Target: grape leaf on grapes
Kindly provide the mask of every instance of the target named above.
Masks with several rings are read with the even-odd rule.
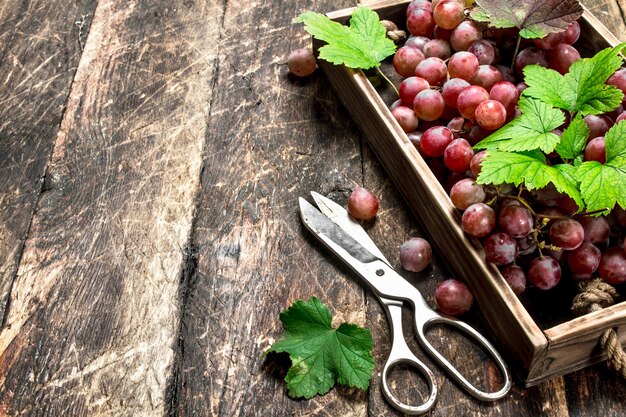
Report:
[[[536,99],[522,96],[517,104],[522,112],[521,115],[475,145],[475,149],[493,149],[503,151],[526,151],[540,149],[546,153],[552,152],[560,141],[560,137],[551,131],[562,125],[565,119],[562,111]]]
[[[626,46],[625,42],[613,48],[606,48],[590,58],[585,58],[575,61],[571,66],[568,73],[563,76],[556,71],[535,65],[527,65],[523,71],[528,88],[524,90],[523,95],[539,99],[555,107],[564,109],[570,112],[579,112],[583,114],[600,114],[611,111],[617,107],[623,99],[623,93],[614,86],[604,84],[607,80],[622,64],[623,59],[619,54]]]
[[[605,135],[606,159],[605,165],[595,161],[585,161],[577,167],[576,175],[580,183],[580,189],[582,197],[586,204],[588,211],[607,209],[612,210],[616,203],[626,208],[626,121],[622,121],[609,129]]]
[[[350,26],[346,26],[332,20],[323,14],[312,12],[306,12],[299,15],[293,22],[303,22],[307,31],[315,38],[328,43],[319,49],[319,57],[334,64],[355,68],[367,69],[379,66],[382,60],[394,53],[396,49],[394,42],[386,36],[386,31],[379,19],[378,14],[366,7],[359,6],[352,14],[350,21]]]
[[[281,313],[280,317],[285,333],[284,337],[273,344],[267,352],[285,352],[289,354],[292,364],[285,378],[289,396],[296,398],[303,397],[308,399],[326,393],[334,386],[335,382],[352,387],[356,387],[364,390],[368,388],[374,364],[371,353],[373,342],[370,331],[353,324],[343,323],[336,329],[331,326],[332,317],[328,307],[315,297],[311,297],[308,301],[297,300],[286,310]]]
[[[548,183],[552,183],[557,190],[568,195],[574,199],[579,207],[583,207],[583,203],[574,172],[577,168],[568,164],[547,165],[545,157],[541,152],[537,151],[522,153],[493,151],[489,150],[481,166],[481,171],[476,181],[481,184],[496,184],[511,183],[517,186],[523,182],[528,189],[536,189],[545,187]]]
[[[564,130],[560,140],[555,149],[561,158],[565,160],[575,160],[581,155],[585,148],[590,131],[584,122],[580,114],[577,114],[568,127]]]
[[[488,23],[491,27],[502,28],[509,28],[516,27],[520,29],[520,36],[527,38],[541,38],[550,33],[564,31],[570,24],[581,16],[583,10],[578,0],[476,0],[477,7],[472,10],[470,14],[472,18],[478,21]]]

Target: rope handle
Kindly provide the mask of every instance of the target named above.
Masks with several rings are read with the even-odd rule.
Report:
[[[572,307],[575,314],[581,315],[597,311],[614,304],[618,294],[615,288],[601,279],[597,278],[592,280],[583,281],[578,284],[579,294],[575,296]],[[613,328],[605,330],[600,339],[600,344],[607,357],[608,364],[626,379],[626,354],[621,345],[616,332]]]

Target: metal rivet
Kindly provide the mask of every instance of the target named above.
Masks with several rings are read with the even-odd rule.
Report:
[[[385,270],[379,269],[376,271],[376,275],[381,276],[383,276],[385,272],[383,271]]]

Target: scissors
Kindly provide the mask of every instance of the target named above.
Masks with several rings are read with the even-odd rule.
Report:
[[[437,397],[437,388],[432,371],[412,353],[407,344],[402,331],[402,307],[405,302],[410,304],[414,311],[414,320],[416,336],[422,347],[465,390],[472,396],[483,401],[494,401],[506,395],[511,386],[511,378],[506,365],[501,356],[484,336],[467,324],[456,319],[441,315],[430,308],[419,290],[397,273],[357,221],[353,219],[343,207],[331,200],[315,192],[310,192],[317,208],[304,199],[299,197],[299,206],[302,221],[307,229],[357,273],[377,296],[385,311],[390,325],[392,343],[389,356],[383,367],[381,384],[384,396],[397,410],[410,415],[418,415],[428,412],[435,404]],[[425,331],[434,324],[449,325],[477,343],[494,359],[504,378],[504,386],[496,392],[484,392],[474,386],[440,353],[432,346],[425,336]],[[391,391],[388,382],[388,377],[392,368],[400,364],[404,364],[414,367],[423,375],[429,387],[429,397],[423,404],[417,405],[406,404],[396,398]]]

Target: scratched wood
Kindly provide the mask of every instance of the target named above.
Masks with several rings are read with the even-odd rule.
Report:
[[[6,324],[0,334],[0,415],[81,415],[142,416],[163,415],[166,411],[166,389],[172,368],[179,321],[178,289],[199,181],[202,149],[211,94],[212,77],[223,4],[211,2],[128,2],[101,0],[98,4],[54,146],[44,185],[12,289]]]
[[[36,203],[41,191],[42,181],[60,123],[69,90],[81,53],[81,48],[89,28],[90,16],[95,8],[95,0],[74,1],[22,2],[8,1],[0,3],[0,90],[0,323],[4,316],[7,300]]]

